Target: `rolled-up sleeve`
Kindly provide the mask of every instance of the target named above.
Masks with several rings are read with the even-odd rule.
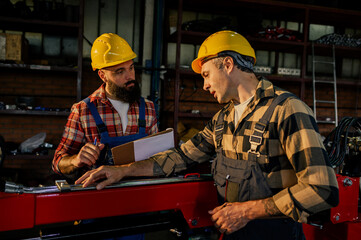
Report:
[[[174,148],[157,154],[151,157],[160,167],[163,171],[166,176],[168,176],[175,172],[179,172],[187,169],[190,165],[203,162],[208,161],[213,157],[215,153],[214,140],[212,131],[213,127],[213,120],[211,120],[204,129],[198,133],[192,138],[178,148]]]
[[[65,127],[60,143],[56,149],[52,163],[52,168],[54,172],[58,174],[62,174],[58,167],[59,163],[63,157],[71,155],[77,154],[81,148],[84,144],[85,140],[84,139],[84,131],[80,121],[79,104],[75,104],[72,108]]]

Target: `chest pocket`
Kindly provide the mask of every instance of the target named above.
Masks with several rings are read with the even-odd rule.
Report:
[[[231,202],[238,201],[240,202],[265,198],[271,196],[272,193],[257,162],[251,161],[227,158],[222,153],[222,151],[217,151],[217,157],[212,164],[212,171],[218,192],[222,199]]]

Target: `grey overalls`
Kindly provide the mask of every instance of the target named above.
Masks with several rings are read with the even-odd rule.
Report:
[[[212,172],[218,192],[220,203],[225,201],[232,202],[243,202],[251,200],[264,199],[273,196],[274,194],[268,185],[261,169],[257,161],[258,158],[265,158],[258,151],[258,146],[262,144],[263,135],[268,125],[270,119],[276,106],[287,98],[294,95],[288,93],[284,93],[275,98],[261,119],[257,122],[250,138],[251,148],[248,152],[248,160],[236,159],[229,158],[223,155],[222,150],[222,140],[224,132],[224,112],[220,113],[216,123],[215,132],[217,146],[216,151],[217,155],[212,164]],[[289,218],[276,218],[272,219],[259,219],[251,221],[243,228],[229,235],[224,235],[224,239],[249,239],[253,240],[264,239],[286,240],[297,239],[304,239],[301,224],[296,222]]]

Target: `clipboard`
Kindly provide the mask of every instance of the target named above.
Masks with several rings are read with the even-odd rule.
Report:
[[[174,133],[173,128],[168,128],[168,129],[145,137],[140,139],[117,146],[111,149],[113,157],[114,164],[117,165],[129,164],[129,163],[146,159],[157,153],[167,150],[174,147]]]

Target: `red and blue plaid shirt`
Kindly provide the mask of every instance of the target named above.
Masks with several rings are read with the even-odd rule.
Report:
[[[71,112],[68,118],[62,138],[59,145],[56,150],[53,161],[52,166],[53,171],[61,175],[61,173],[58,167],[59,162],[63,157],[77,154],[84,145],[88,142],[94,142],[95,138],[101,141],[101,137],[99,133],[94,119],[86,103],[81,101],[72,106]],[[107,128],[108,133],[110,137],[116,137],[137,134],[139,131],[138,123],[139,115],[139,103],[135,102],[129,106],[128,115],[128,123],[124,134],[120,116],[106,96],[105,89],[105,84],[104,84],[89,96],[90,101],[94,103],[99,113],[99,114]],[[145,110],[146,130],[146,134],[150,135],[158,132],[157,120],[153,102],[145,99]]]

